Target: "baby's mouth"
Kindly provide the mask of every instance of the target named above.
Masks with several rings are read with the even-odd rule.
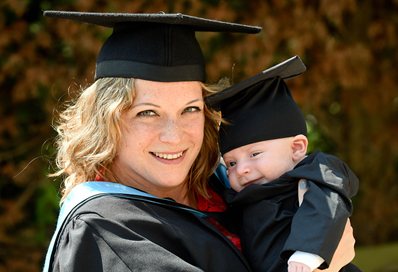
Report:
[[[246,182],[244,185],[245,187],[251,184],[263,184],[269,182],[264,178],[263,177],[261,178],[256,179]]]

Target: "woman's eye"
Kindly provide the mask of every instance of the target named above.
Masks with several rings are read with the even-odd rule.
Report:
[[[138,111],[137,116],[144,117],[155,116],[158,114],[152,110],[146,110],[144,111],[139,112]]]
[[[201,110],[201,108],[196,106],[191,106],[193,107],[188,107],[184,109],[184,112],[200,112]]]

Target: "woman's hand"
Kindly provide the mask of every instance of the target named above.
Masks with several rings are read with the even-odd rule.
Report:
[[[344,232],[336,250],[331,261],[330,265],[328,269],[322,270],[318,269],[314,271],[323,272],[337,272],[343,267],[349,263],[354,259],[355,255],[354,245],[355,243],[355,239],[353,235],[353,229],[350,222],[350,219],[348,219]]]

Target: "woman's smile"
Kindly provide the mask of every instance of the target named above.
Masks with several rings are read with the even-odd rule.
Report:
[[[151,152],[149,153],[155,157],[155,159],[156,159],[162,163],[169,164],[177,164],[181,163],[184,159],[184,154],[185,156],[186,151],[182,151],[180,152],[171,152],[167,153],[155,152]]]

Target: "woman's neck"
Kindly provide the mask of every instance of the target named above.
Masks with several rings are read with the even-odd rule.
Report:
[[[196,208],[196,198],[187,192],[187,190],[179,190],[175,191],[172,191],[166,192],[161,195],[156,195],[163,198],[170,198],[177,202],[178,203],[188,206],[193,207],[191,208]]]
[[[170,187],[172,188],[166,187],[145,186],[141,183],[116,181],[118,183],[124,184],[124,185],[136,188],[145,192],[153,195],[160,198],[170,198],[178,203],[186,205],[196,209],[196,199],[193,195],[188,193],[187,183],[184,183],[176,187]]]

